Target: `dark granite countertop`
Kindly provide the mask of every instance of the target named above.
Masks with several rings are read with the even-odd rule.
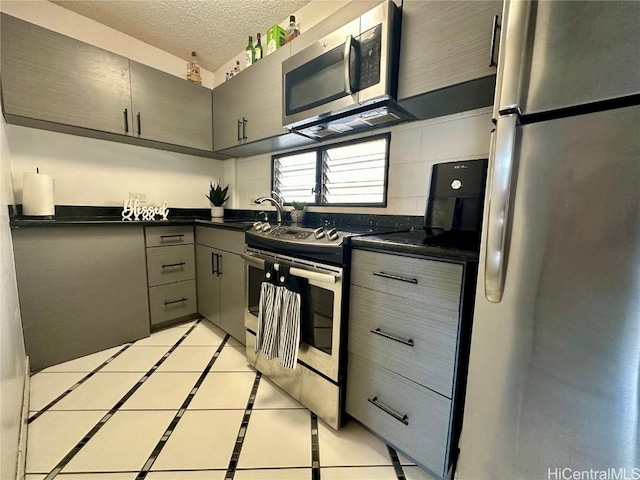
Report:
[[[38,218],[26,218],[16,217],[11,220],[11,228],[44,227],[77,226],[171,226],[194,225],[239,230],[244,231],[251,227],[254,222],[234,219],[214,220],[208,220],[188,218],[171,218],[165,221],[125,221],[115,218],[100,218],[92,217],[84,218],[80,217],[72,218],[56,218],[52,219]]]
[[[421,229],[413,229],[409,231],[394,233],[386,233],[367,236],[357,236],[350,239],[351,245],[356,248],[361,247],[374,248],[380,250],[388,251],[391,253],[404,253],[449,260],[477,262],[479,256],[478,251],[466,249],[454,246],[432,245]]]

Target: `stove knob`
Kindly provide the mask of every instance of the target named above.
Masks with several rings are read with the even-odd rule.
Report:
[[[324,227],[319,227],[313,231],[314,237],[317,239],[321,239],[325,237]]]
[[[262,222],[258,221],[257,221],[253,223],[253,226],[255,230],[260,231],[262,228]]]
[[[339,238],[339,234],[338,234],[336,229],[334,228],[330,229],[327,234],[330,241],[334,241],[338,239]]]
[[[271,226],[268,222],[265,222],[262,226],[262,230],[263,232],[267,232],[271,230],[272,227]]]

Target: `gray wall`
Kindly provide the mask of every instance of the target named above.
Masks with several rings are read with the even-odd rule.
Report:
[[[1,426],[0,445],[0,479],[16,479],[21,420],[21,416],[26,358],[15,272],[15,268],[8,214],[8,206],[13,204],[13,190],[11,182],[11,167],[8,152],[4,118],[0,122],[0,193],[1,197],[0,212],[0,376],[0,417]]]

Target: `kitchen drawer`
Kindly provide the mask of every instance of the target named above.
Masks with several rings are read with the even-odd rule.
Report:
[[[196,243],[221,250],[238,254],[243,253],[245,248],[244,232],[212,227],[208,227],[196,226]]]
[[[462,265],[411,257],[360,250],[353,250],[351,276],[351,284],[377,291],[399,296],[412,301],[420,302],[426,306],[431,306],[457,313],[461,295],[462,274],[463,270]]]
[[[194,255],[194,245],[177,245],[163,248],[151,248],[147,250],[147,261],[148,283],[149,287],[175,282],[187,280],[195,278]]]
[[[197,308],[196,287],[195,280],[189,280],[187,281],[152,287],[149,288],[149,294],[151,317],[151,324],[154,325],[170,320],[193,314],[197,312]]]
[[[439,476],[444,476],[448,455],[448,436],[450,420],[451,401],[436,393],[355,355],[349,353],[348,364],[346,411],[373,431],[379,434],[387,441]],[[375,405],[371,401],[377,402],[390,410],[389,413]],[[393,416],[391,411],[400,418],[404,417],[406,424],[400,419]]]
[[[433,307],[426,309],[418,303],[399,301],[398,297],[353,285],[350,294],[349,336],[348,346],[349,351],[386,368],[446,396],[451,398],[455,366],[458,328],[458,315],[448,310],[444,310]],[[395,338],[384,337],[380,334],[385,334]]]
[[[148,227],[145,229],[146,239],[146,247],[152,247],[186,244],[194,244],[193,226],[159,226],[157,227]]]

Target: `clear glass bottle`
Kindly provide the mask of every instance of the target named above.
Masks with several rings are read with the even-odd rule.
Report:
[[[240,73],[240,62],[241,61],[237,60],[233,72],[234,76]]]
[[[253,40],[252,35],[248,36],[248,44],[245,50],[246,60],[246,67],[248,67],[252,65],[255,61],[255,50],[253,44]]]
[[[263,51],[261,43],[261,34],[257,32],[256,37],[256,44],[254,48],[254,54],[255,60],[256,62],[261,59],[263,58]]]
[[[299,36],[300,32],[299,28],[296,23],[294,15],[290,15],[290,23],[285,32],[285,44],[288,43],[298,36]]]
[[[195,83],[200,84],[202,83],[200,67],[196,61],[196,52],[194,51],[191,53],[192,57],[191,61],[187,65],[187,79]]]

